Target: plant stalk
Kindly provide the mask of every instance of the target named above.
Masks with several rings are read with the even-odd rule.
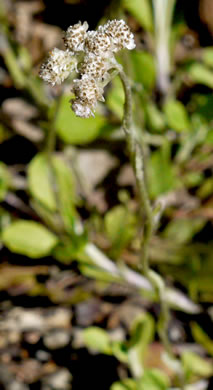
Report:
[[[140,262],[144,276],[148,279],[156,292],[161,306],[161,312],[158,327],[159,336],[166,351],[171,360],[177,360],[172,350],[172,346],[168,337],[168,326],[170,318],[170,310],[169,305],[166,299],[166,287],[163,278],[151,269],[149,262],[149,248],[152,235],[155,227],[153,209],[149,197],[145,174],[145,162],[144,149],[139,140],[133,123],[132,108],[132,98],[131,87],[125,72],[121,69],[119,69],[119,75],[123,85],[125,96],[123,124],[123,129],[125,133],[127,141],[130,156],[130,160],[134,170],[140,199],[140,205],[145,216],[145,221],[144,225],[143,238],[141,245],[141,256]],[[178,373],[180,380],[180,385],[182,389],[184,388],[182,382],[182,373]],[[179,367],[179,360],[178,362],[177,361]]]
[[[123,129],[125,133],[129,150],[131,163],[133,167],[136,177],[140,200],[141,207],[145,216],[144,232],[143,236],[143,240],[141,248],[141,265],[145,276],[149,277],[148,251],[149,247],[150,240],[153,232],[154,225],[154,221],[152,207],[149,198],[146,180],[145,175],[145,166],[144,151],[133,125],[132,110],[132,97],[131,88],[127,76],[122,69],[119,74],[124,88],[125,96],[124,114],[123,123]]]

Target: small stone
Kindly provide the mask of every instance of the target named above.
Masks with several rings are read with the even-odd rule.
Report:
[[[70,390],[70,384],[72,379],[72,375],[71,374],[66,368],[62,368],[56,372],[45,377],[43,380],[42,390],[51,390],[55,389],[60,390]]]
[[[23,382],[19,382],[14,380],[15,381],[13,381],[9,384],[8,385],[7,390],[29,390],[29,389],[28,385],[24,384]]]
[[[48,362],[46,361],[50,360],[51,356],[49,352],[42,350],[38,350],[36,353],[36,359],[42,362]]]
[[[44,316],[46,328],[48,329],[59,328],[66,328],[70,327],[71,317],[72,319],[72,314],[71,310],[62,307],[60,308],[52,309],[52,307],[49,311],[45,312],[45,316]]]
[[[55,329],[57,330],[53,330],[44,335],[43,341],[45,346],[49,349],[52,350],[62,348],[69,344],[70,340],[70,335],[69,331],[61,329]]]

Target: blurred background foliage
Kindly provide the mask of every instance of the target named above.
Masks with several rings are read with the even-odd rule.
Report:
[[[151,241],[150,254],[152,267],[164,277],[168,287],[168,299],[172,308],[168,334],[183,365],[188,390],[211,389],[213,345],[211,338],[213,311],[213,175],[213,5],[211,0],[121,0],[96,2],[91,0],[36,0],[30,1],[0,0],[0,202],[0,239],[1,261],[0,293],[1,303],[0,336],[0,385],[2,389],[17,390],[39,389],[50,390],[81,389],[87,387],[116,390],[164,390],[176,387],[175,369],[165,358],[163,348],[155,332],[160,309],[154,293],[140,273],[138,257],[141,237],[142,217],[139,212],[134,176],[129,164],[124,135],[121,128],[124,98],[121,82],[117,77],[105,90],[106,104],[100,104],[94,118],[78,119],[71,110],[69,102],[71,96],[69,79],[64,88],[45,86],[38,76],[40,64],[53,47],[63,48],[62,33],[70,25],[87,19],[91,30],[109,19],[124,18],[135,35],[136,49],[130,53],[123,52],[118,58],[131,81],[134,100],[134,120],[146,152],[147,176],[152,204],[162,204],[162,214],[158,229]]]

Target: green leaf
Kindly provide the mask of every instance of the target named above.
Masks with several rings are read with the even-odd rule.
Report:
[[[197,63],[193,63],[188,69],[188,74],[193,81],[197,83],[205,85],[208,87],[213,88],[213,71],[207,68],[205,65]]]
[[[170,152],[170,146],[166,141],[165,144],[158,150],[152,153],[151,158],[148,162],[148,178],[150,194],[152,198],[155,198],[161,194],[165,193],[172,190],[178,186],[179,182],[176,175],[175,168],[171,163]]]
[[[7,166],[2,162],[0,162],[0,201],[4,200],[5,196],[7,192],[10,181],[10,177],[9,173],[7,169]]]
[[[128,363],[128,353],[126,345],[126,343],[119,341],[112,341],[111,348],[112,346],[112,353],[119,361],[124,363]]]
[[[51,185],[51,175],[49,165],[45,154],[37,154],[31,161],[28,168],[28,182],[30,191],[33,196],[40,202],[52,211],[56,211],[56,204],[54,194]]]
[[[66,227],[72,230],[73,223],[74,207],[76,202],[75,181],[71,171],[63,159],[58,156],[52,156],[51,165],[45,154],[37,154],[30,162],[28,170],[28,182],[30,191],[33,197],[52,212],[56,211],[57,207],[60,208],[60,212],[63,218]],[[56,195],[58,204],[56,205]]]
[[[160,132],[165,128],[165,122],[164,115],[158,109],[156,105],[151,102],[149,102],[146,107],[146,113],[148,125],[150,126],[153,131]]]
[[[184,185],[189,188],[199,186],[203,182],[204,178],[204,177],[203,173],[197,172],[188,172],[182,177]]]
[[[134,376],[139,377],[143,372],[143,365],[144,359],[148,344],[153,340],[155,328],[153,317],[149,313],[144,313],[137,317],[132,326],[131,331],[128,351],[128,355],[130,368]]]
[[[132,51],[130,55],[132,59],[134,75],[134,81],[142,84],[146,89],[150,90],[154,88],[156,81],[156,72],[154,59],[152,55],[150,53],[146,52]]]
[[[94,280],[96,280],[102,282],[112,283],[118,281],[120,281],[120,279],[112,274],[96,266],[94,266],[91,264],[90,264],[83,263],[79,265],[79,268],[82,274]]]
[[[110,354],[111,354],[111,344],[110,339],[108,333],[104,330],[98,327],[93,326],[95,327],[90,327],[83,331],[83,337],[86,347],[97,351],[101,353]]]
[[[206,142],[207,144],[212,145],[213,145],[213,129],[210,129],[208,133],[207,132]]]
[[[187,112],[184,106],[180,101],[174,100],[168,100],[165,104],[163,108],[165,113],[168,125],[170,127],[178,132],[187,131],[191,129],[191,126]]]
[[[197,196],[202,199],[205,199],[212,195],[213,191],[213,179],[211,176],[210,178],[206,178],[205,180],[196,193]]]
[[[138,379],[138,384],[137,389],[140,390],[168,390],[169,384],[169,379],[166,374],[161,371],[158,369],[152,369],[150,370],[146,370],[144,373],[143,377],[139,380]]]
[[[176,219],[171,220],[171,221],[164,230],[163,235],[165,237],[173,241],[174,242],[182,243],[182,244],[190,241],[196,233],[197,233],[202,229],[206,222],[204,218],[198,217],[197,218],[189,219],[188,218]]]
[[[121,81],[119,77],[115,77],[111,84],[111,87],[107,96],[106,102],[109,108],[117,115],[119,119],[122,119],[123,115],[124,105],[124,92]]]
[[[120,382],[114,382],[110,388],[110,390],[137,390],[137,385],[134,379],[127,378]]]
[[[76,200],[75,181],[73,174],[72,176],[72,172],[68,167],[63,159],[55,155],[52,160],[53,167],[57,185],[59,205],[60,211],[62,217],[66,228],[67,228],[68,232],[73,230],[73,227],[75,211],[74,205],[76,204],[77,198]]]
[[[95,117],[87,118],[80,118],[75,115],[70,106],[70,96],[64,96],[61,100],[60,106],[57,115],[55,123],[55,127],[60,138],[65,142],[69,144],[81,144],[88,143],[92,141],[99,136],[101,129],[106,122],[104,118],[97,113],[96,112]]]
[[[118,251],[122,250],[127,244],[131,241],[135,234],[136,220],[135,216],[124,206],[118,205],[111,209],[105,216],[104,220],[105,228],[107,235],[111,242],[114,249]]]
[[[144,29],[148,31],[152,31],[153,29],[153,22],[151,5],[149,0],[130,0],[132,1],[127,0],[123,0],[122,3],[123,7],[137,20]]]
[[[202,58],[204,63],[209,66],[212,67],[213,67],[213,47],[206,47],[208,48],[204,48],[202,52],[203,56]]]
[[[42,225],[36,222],[32,221],[19,220],[14,222],[5,229],[3,231],[2,235],[2,239],[6,247],[7,247],[13,252],[28,256],[32,258],[37,258],[45,256],[49,254],[58,241],[57,237],[49,231]]]
[[[72,260],[77,260],[78,258],[84,250],[85,245],[87,244],[88,238],[86,232],[82,232],[84,233],[77,235],[72,234],[69,238],[71,239],[67,238],[62,241],[54,248],[53,253],[54,258],[55,258],[59,261],[66,264],[70,264]]]
[[[192,352],[188,351],[187,352],[183,352],[182,356],[183,364],[185,368],[186,372],[194,374],[200,376],[207,377],[211,376],[213,372],[213,368],[212,363],[204,359],[198,355]]]
[[[194,106],[194,112],[197,113],[193,115],[191,119],[195,118],[194,122],[199,116],[201,116],[204,118],[200,118],[200,123],[203,119],[203,123],[206,119],[206,121],[211,121],[212,117],[212,112],[213,98],[212,93],[207,93],[203,94],[196,94],[192,95],[192,97],[191,101]]]
[[[193,322],[191,325],[192,334],[196,342],[197,342],[203,346],[209,354],[213,356],[213,342],[210,338],[196,322]]]

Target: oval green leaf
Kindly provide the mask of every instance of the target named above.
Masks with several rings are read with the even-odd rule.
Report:
[[[196,83],[205,85],[208,87],[213,88],[213,73],[212,69],[208,69],[204,64],[194,63],[188,69],[188,73],[191,79]]]
[[[28,168],[28,182],[30,191],[33,196],[41,203],[52,211],[56,211],[56,204],[54,194],[51,187],[51,182],[50,171],[49,166],[47,162],[47,157],[43,154],[37,154],[31,161]]]
[[[165,103],[164,107],[164,111],[166,116],[167,122],[170,127],[178,132],[186,131],[190,130],[191,126],[187,112],[184,106],[180,101],[174,100],[169,100]]]
[[[56,197],[53,186],[56,188],[58,196],[58,200],[60,204],[61,212],[68,223],[73,217],[73,206],[76,202],[75,181],[72,172],[63,159],[58,156],[52,156],[52,164],[51,168],[50,165],[45,154],[37,154],[30,162],[28,170],[28,182],[30,191],[33,197],[52,212],[56,211]]]
[[[132,51],[130,55],[132,59],[134,75],[134,81],[141,83],[144,87],[144,88],[149,90],[154,88],[156,81],[156,73],[155,62],[153,57],[150,53],[146,52]]]
[[[12,252],[28,256],[32,258],[39,258],[48,255],[57,243],[58,239],[55,235],[42,225],[39,223],[32,221],[19,220],[14,222],[5,229],[2,234],[2,239],[6,247]]]
[[[121,81],[118,77],[115,77],[111,84],[111,87],[107,95],[107,97],[106,102],[109,108],[117,115],[119,119],[122,119],[123,115],[124,107],[124,100],[125,100],[124,96],[124,92],[123,87]]]
[[[112,245],[116,248],[121,250],[123,248],[131,241],[135,234],[136,223],[136,219],[134,215],[125,207],[121,205],[118,205],[108,211],[104,218],[104,222],[106,233]]]
[[[90,327],[86,329],[83,333],[83,338],[85,343],[87,347],[105,354],[111,354],[111,344],[109,336],[107,332],[103,329],[93,326],[95,327]]]
[[[65,143],[72,144],[83,144],[88,143],[92,141],[99,136],[101,129],[105,123],[105,119],[96,112],[95,117],[88,118],[86,119],[77,117],[70,107],[70,96],[64,96],[61,100],[60,106],[58,112],[55,123],[55,127],[57,132],[59,136]]]

